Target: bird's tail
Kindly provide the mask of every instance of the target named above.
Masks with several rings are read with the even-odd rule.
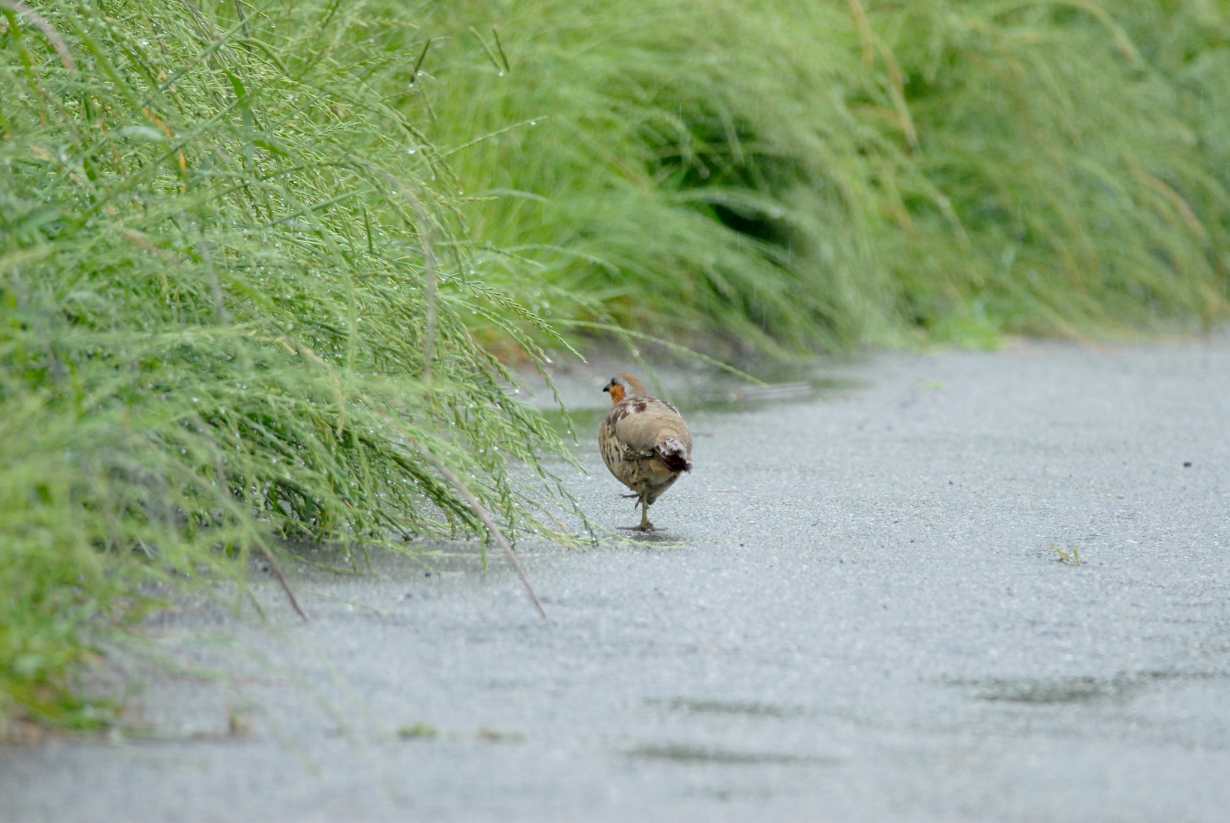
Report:
[[[673,437],[662,439],[657,448],[657,453],[668,468],[673,471],[690,471],[693,465],[688,459],[687,451],[681,442]]]

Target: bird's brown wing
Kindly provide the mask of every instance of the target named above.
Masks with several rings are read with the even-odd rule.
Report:
[[[652,397],[632,397],[621,401],[612,408],[599,427],[599,447],[605,463],[613,475],[631,489],[641,495],[643,504],[650,505],[672,485],[681,472],[690,470],[692,441],[686,425],[675,408]]]
[[[682,417],[673,407],[652,397],[640,397],[627,399],[614,408],[607,419],[612,426],[616,438],[628,449],[642,456],[649,456],[668,439],[676,439],[684,448],[690,461],[692,438]]]

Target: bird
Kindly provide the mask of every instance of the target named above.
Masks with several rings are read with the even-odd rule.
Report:
[[[644,532],[653,531],[654,527],[648,518],[648,509],[682,474],[692,469],[692,438],[683,417],[673,405],[651,396],[636,377],[626,372],[610,379],[602,389],[610,395],[612,407],[600,424],[598,435],[599,450],[611,474],[630,489],[641,510],[641,523],[631,529]]]

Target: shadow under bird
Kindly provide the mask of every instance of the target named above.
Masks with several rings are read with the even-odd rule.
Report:
[[[683,418],[674,406],[649,395],[640,381],[631,374],[624,373],[609,380],[602,390],[610,394],[612,407],[600,425],[598,436],[599,449],[608,468],[615,477],[632,491],[641,510],[641,521],[635,530],[650,531],[655,528],[648,518],[648,509],[682,474],[692,469],[692,438]]]

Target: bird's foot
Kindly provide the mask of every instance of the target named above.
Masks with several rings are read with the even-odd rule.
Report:
[[[657,530],[652,523],[646,523],[644,524],[640,524],[633,526],[618,527],[620,530],[647,533],[655,532]]]

